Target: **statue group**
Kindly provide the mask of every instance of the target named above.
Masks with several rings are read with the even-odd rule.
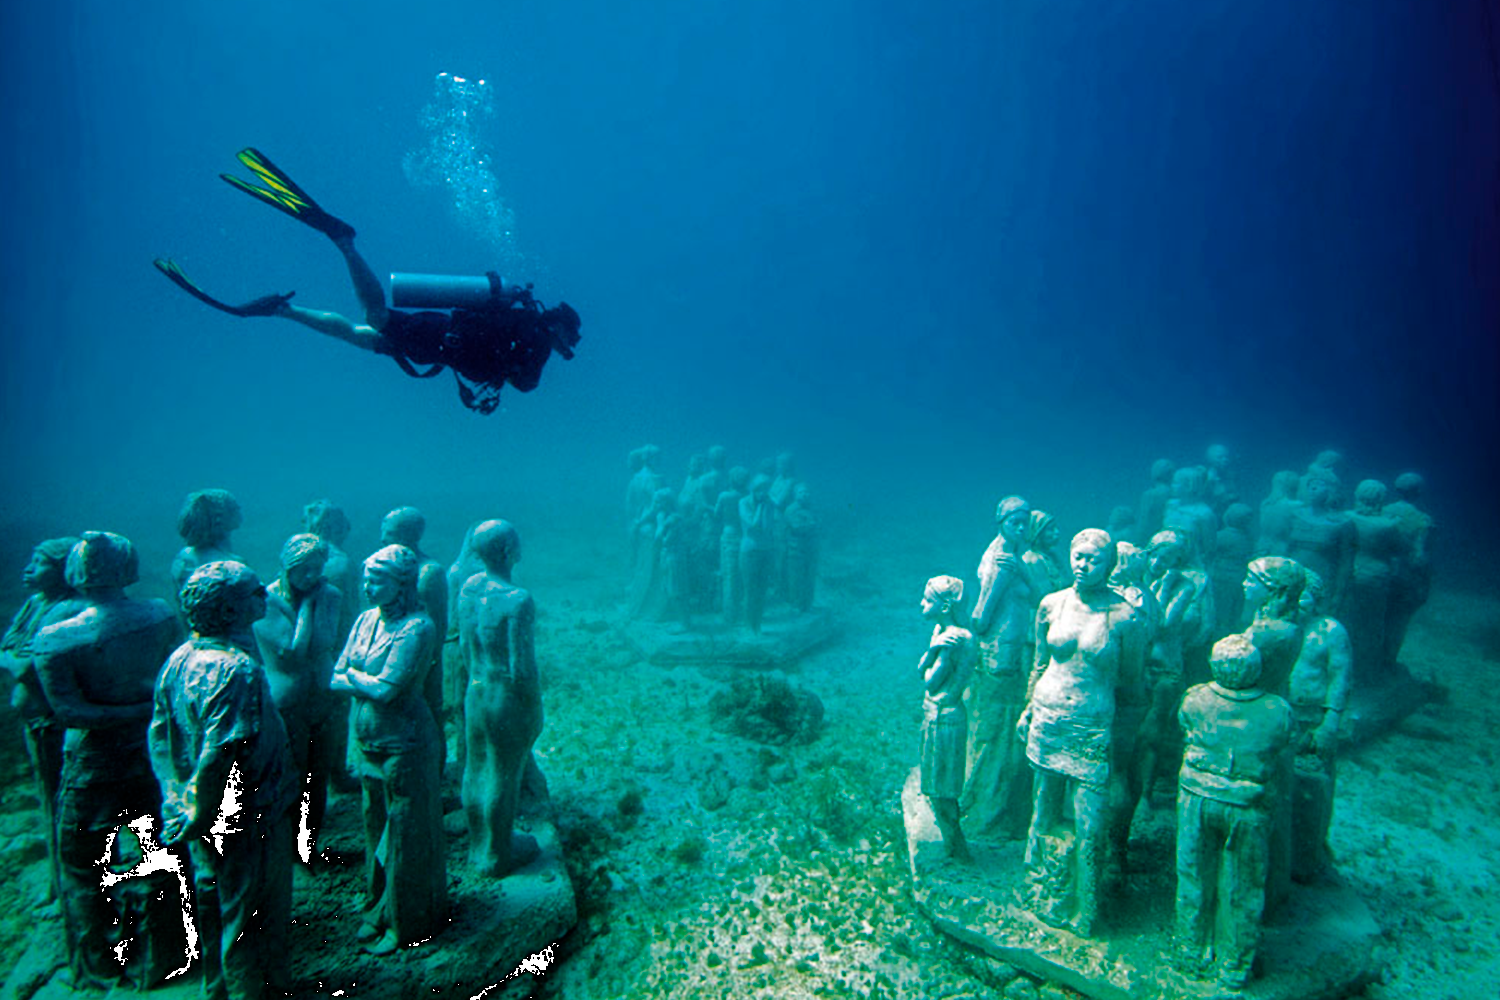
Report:
[[[397,508],[382,523],[382,547],[356,567],[339,547],[348,531],[347,517],[325,500],[306,507],[303,531],[284,543],[277,577],[267,586],[231,550],[231,533],[240,523],[240,507],[226,491],[208,490],[190,495],[178,523],[185,545],[172,564],[175,606],[126,595],[140,573],[135,547],[120,535],[95,530],[38,544],[22,578],[32,593],[5,635],[2,664],[12,672],[45,819],[52,888],[63,916],[67,962],[63,977],[73,989],[105,989],[121,981],[148,988],[185,965],[181,907],[172,891],[125,892],[146,842],[172,855],[189,880],[206,996],[279,996],[286,990],[294,866],[299,860],[316,874],[330,783],[357,781],[363,804],[365,887],[355,935],[364,951],[378,957],[435,936],[450,919],[440,780],[445,760],[442,654],[449,616],[447,573],[417,548],[426,522],[415,508]],[[509,522],[489,519],[471,528],[464,556],[475,560],[452,604],[461,688],[462,801],[468,832],[467,864],[478,876],[499,880],[535,859],[539,845],[515,828],[523,781],[543,722],[530,594],[510,580],[520,553],[519,535]],[[362,593],[368,609],[352,617],[355,592]]]
[[[1054,553],[1052,519],[1015,495],[999,501],[996,535],[979,559],[977,595],[970,612],[962,605],[963,583],[950,576],[928,581],[922,616],[937,624],[921,665],[925,684],[919,777],[947,857],[967,864],[973,839],[1024,840],[1023,904],[1043,923],[1089,938],[1110,934],[1110,873],[1123,870],[1138,809],[1169,776],[1176,785],[1176,936],[1178,968],[1234,993],[1249,986],[1264,917],[1287,899],[1294,883],[1319,884],[1332,872],[1329,843],[1341,729],[1352,692],[1389,682],[1411,613],[1427,598],[1429,518],[1417,507],[1421,478],[1403,474],[1394,503],[1381,483],[1368,479],[1354,491],[1352,511],[1341,509],[1337,453],[1321,454],[1304,475],[1278,473],[1253,535],[1251,507],[1238,501],[1227,450],[1215,447],[1204,465],[1179,469],[1161,459],[1137,508],[1117,507],[1109,531],[1087,528],[1072,536],[1065,565]]]

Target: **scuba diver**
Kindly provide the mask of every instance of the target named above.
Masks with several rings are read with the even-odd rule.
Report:
[[[392,274],[393,305],[419,308],[415,311],[388,307],[380,281],[354,246],[354,227],[322,210],[318,203],[259,151],[246,147],[237,157],[265,186],[222,173],[224,181],[328,236],[343,255],[366,320],[361,325],[337,313],[307,309],[290,303],[295,292],[266,295],[240,305],[227,304],[203,292],[171,259],[157,258],[154,266],[183,290],[208,305],[237,317],[274,316],[293,320],[316,331],[373,352],[391,356],[407,375],[427,379],[451,368],[464,406],[486,415],[498,407],[501,389],[506,382],[525,393],[537,387],[544,365],[554,351],[571,360],[579,339],[580,317],[566,302],[547,309],[533,297],[530,284],[517,288],[492,271],[481,277]]]

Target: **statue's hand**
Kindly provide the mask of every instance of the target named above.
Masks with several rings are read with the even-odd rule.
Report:
[[[1015,731],[1018,739],[1024,742],[1028,739],[1031,710],[1029,704],[1019,716],[1016,724]]]

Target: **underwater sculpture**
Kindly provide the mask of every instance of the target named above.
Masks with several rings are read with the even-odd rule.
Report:
[[[1339,480],[1325,468],[1313,467],[1302,479],[1299,491],[1300,505],[1293,510],[1290,518],[1286,556],[1321,575],[1329,588],[1330,608],[1341,609],[1348,589],[1353,556],[1354,529],[1346,513],[1335,508],[1334,502],[1339,490]]]
[[[283,721],[290,749],[290,768],[297,789],[307,791],[307,835],[305,860],[309,862],[317,855],[317,838],[326,812],[328,785],[334,772],[342,767],[347,743],[347,700],[329,690],[334,662],[343,645],[338,626],[343,603],[342,593],[324,577],[329,545],[315,534],[293,534],[281,548],[279,577],[267,589],[265,614],[252,626],[271,695]]]
[[[101,889],[101,868],[110,838],[126,821],[159,813],[160,796],[146,747],[156,673],[180,640],[181,630],[175,615],[163,601],[131,599],[124,590],[138,579],[138,556],[131,542],[119,535],[89,530],[67,555],[66,580],[81,596],[84,610],[40,629],[32,644],[33,660],[42,689],[60,725],[68,730],[56,803],[57,838],[64,923],[74,988],[107,987],[124,972],[112,949],[116,916]],[[162,905],[162,920],[176,917],[175,900]]]
[[[1289,681],[1287,696],[1293,711],[1294,778],[1291,793],[1291,874],[1294,881],[1311,882],[1322,876],[1333,864],[1327,838],[1333,812],[1340,723],[1347,704],[1353,670],[1354,656],[1350,638],[1341,623],[1325,614],[1325,584],[1317,574],[1305,570],[1306,582],[1299,603],[1303,618],[1303,638]]]
[[[787,601],[799,612],[807,612],[812,608],[815,597],[819,550],[819,528],[816,514],[811,505],[810,490],[805,483],[798,482],[793,489],[793,497],[783,513],[786,535],[786,565]]]
[[[1206,493],[1205,498],[1216,514],[1221,515],[1230,505],[1238,500],[1238,486],[1233,468],[1232,455],[1226,445],[1214,444],[1207,447],[1205,454]]]
[[[766,599],[772,580],[775,539],[775,507],[770,498],[771,478],[758,474],[751,482],[748,493],[738,503],[741,533],[739,561],[741,579],[744,590],[745,622],[754,633],[760,633]]]
[[[1400,565],[1392,585],[1386,632],[1387,648],[1384,655],[1385,662],[1393,666],[1399,662],[1399,656],[1412,616],[1428,601],[1432,572],[1430,559],[1429,538],[1433,525],[1432,518],[1416,506],[1426,484],[1418,473],[1408,472],[1398,476],[1392,486],[1398,499],[1386,505],[1383,513],[1396,520],[1407,544],[1408,556]]]
[[[1218,526],[1218,517],[1206,500],[1207,478],[1205,470],[1199,466],[1187,466],[1174,471],[1172,478],[1172,497],[1166,504],[1161,523],[1162,529],[1172,529],[1181,533],[1188,544],[1188,563],[1196,568],[1206,568],[1212,561]]]
[[[744,615],[744,594],[739,555],[742,532],[738,505],[745,495],[749,482],[749,471],[740,465],[729,470],[726,487],[717,497],[712,518],[719,527],[718,537],[719,541],[718,579],[720,592],[718,604],[724,623],[728,625],[738,624]]]
[[[45,540],[36,545],[22,575],[23,587],[32,592],[17,611],[0,642],[0,665],[14,680],[10,701],[21,722],[43,822],[42,836],[46,844],[50,871],[49,899],[59,898],[60,890],[56,833],[55,800],[61,774],[64,733],[47,701],[33,663],[32,641],[43,626],[69,617],[85,607],[65,576],[66,559],[77,538],[64,537]]]
[[[359,585],[360,581],[359,571],[343,547],[351,530],[351,524],[343,509],[324,498],[306,504],[303,511],[303,530],[318,536],[328,545],[328,555],[324,567],[324,577],[341,593],[341,609],[339,621],[338,639],[340,648],[360,611]]]
[[[1030,814],[1031,776],[1023,744],[1015,738],[1015,724],[1025,706],[1027,680],[1032,658],[1032,631],[1039,595],[1023,561],[1031,509],[1023,497],[1007,496],[996,507],[997,533],[981,557],[978,569],[979,589],[970,627],[977,642],[978,663],[969,681],[968,706],[967,772],[960,804],[972,835],[1023,836]]]
[[[1038,600],[1044,596],[1069,586],[1070,580],[1066,567],[1056,553],[1056,547],[1060,539],[1060,530],[1053,515],[1040,510],[1033,509],[1030,515],[1025,538],[1026,548],[1022,558],[1028,572],[1032,578],[1034,591]]]
[[[470,863],[476,871],[501,878],[536,854],[536,841],[512,834],[524,777],[534,741],[543,728],[543,713],[534,646],[535,606],[529,593],[511,582],[511,571],[520,557],[520,539],[513,525],[493,519],[475,527],[471,548],[485,568],[464,582],[458,605],[460,653],[469,679],[465,700],[466,761],[461,794],[468,826]]]
[[[363,783],[366,894],[358,940],[372,954],[388,954],[401,945],[421,941],[439,930],[446,917],[446,865],[439,781],[443,755],[441,735],[423,691],[440,638],[417,593],[421,562],[407,546],[389,545],[372,554],[364,563],[364,594],[372,607],[360,616],[335,668],[332,689],[352,692],[350,756]]]
[[[1100,529],[1085,529],[1073,537],[1069,552],[1074,585],[1042,599],[1036,615],[1036,650],[1026,707],[1017,723],[1017,733],[1026,739],[1027,755],[1034,768],[1034,801],[1025,857],[1033,888],[1031,904],[1038,917],[1055,926],[1069,926],[1082,936],[1091,936],[1098,927],[1105,862],[1110,784],[1116,747],[1116,701],[1141,703],[1146,627],[1142,611],[1108,583],[1116,558],[1115,544]]]
[[[1292,734],[1292,710],[1284,699],[1257,686],[1261,656],[1248,636],[1234,635],[1215,643],[1210,660],[1214,681],[1191,688],[1184,697],[1178,716],[1186,739],[1178,793],[1176,922],[1184,966],[1198,976],[1213,976],[1224,989],[1241,990],[1249,983],[1266,905],[1271,836],[1284,756]]]
[[[417,556],[420,566],[417,588],[423,608],[435,627],[439,641],[432,653],[432,669],[426,672],[424,693],[434,718],[441,724],[443,709],[442,638],[447,635],[449,603],[447,572],[438,561],[421,550],[420,543],[426,528],[425,516],[416,507],[404,506],[392,510],[383,518],[381,526],[381,546],[397,545],[409,549]],[[440,742],[439,753],[446,756],[446,747]]]
[[[177,519],[177,531],[185,544],[174,558],[170,571],[173,584],[173,599],[196,567],[213,561],[238,560],[232,551],[231,534],[242,525],[243,517],[239,503],[229,491],[221,489],[206,489],[190,493],[184,502]]]
[[[936,576],[927,582],[919,609],[924,620],[934,624],[927,647],[918,664],[924,686],[920,763],[920,790],[929,800],[947,856],[966,861],[970,856],[961,827],[958,800],[965,783],[965,747],[968,726],[963,698],[974,655],[973,634],[963,626],[963,581],[950,576]]]
[[[1293,514],[1302,504],[1297,498],[1302,478],[1293,470],[1280,470],[1273,475],[1270,491],[1260,505],[1259,530],[1254,555],[1286,556],[1290,544]]]
[[[774,460],[774,472],[768,493],[774,512],[772,524],[773,535],[771,580],[769,589],[776,597],[786,600],[788,591],[786,571],[787,530],[784,517],[786,506],[791,503],[797,482],[795,454],[789,450],[777,454]]]
[[[1243,628],[1243,591],[1241,585],[1248,562],[1254,553],[1255,541],[1251,531],[1254,512],[1247,504],[1233,503],[1223,512],[1222,519],[1223,525],[1216,534],[1215,552],[1211,568],[1211,594],[1214,606],[1214,619],[1211,637],[1215,640]]]
[[[1352,643],[1356,675],[1363,685],[1378,684],[1390,678],[1395,663],[1386,659],[1389,648],[1387,635],[1389,611],[1396,580],[1410,555],[1407,536],[1402,532],[1400,522],[1384,513],[1388,489],[1377,480],[1364,480],[1355,489],[1353,510],[1348,516],[1353,528],[1349,588],[1344,601],[1337,610]]]
[[[1163,458],[1153,461],[1150,470],[1151,484],[1139,497],[1135,522],[1135,539],[1148,539],[1163,527],[1162,521],[1167,504],[1173,495],[1172,482],[1177,466],[1168,459]]]
[[[665,485],[655,466],[661,454],[657,445],[644,445],[630,452],[628,458],[631,477],[627,485],[625,506],[628,524],[631,528],[632,541],[631,556],[634,564],[638,534],[636,530],[642,516],[651,504],[655,493]]]
[[[291,867],[298,779],[289,755],[287,736],[264,671],[238,641],[267,610],[267,591],[247,566],[222,560],[197,568],[180,591],[181,607],[192,635],[169,657],[156,682],[149,739],[152,765],[162,793],[163,842],[186,845],[193,861],[194,915],[202,952],[205,997],[278,997],[285,993],[292,890]],[[337,594],[327,593],[321,628],[330,635],[336,626]]]

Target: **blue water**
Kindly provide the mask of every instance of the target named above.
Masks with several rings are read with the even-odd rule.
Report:
[[[1444,573],[1480,584],[1497,474],[1500,278],[1500,17],[1485,0],[1338,2],[795,2],[519,3],[263,2],[247,5],[74,2],[4,6],[3,294],[9,323],[0,418],[7,477],[0,522],[48,532],[169,518],[188,489],[222,485],[292,527],[299,504],[317,495],[366,498],[369,515],[411,500],[460,524],[482,515],[467,497],[619,501],[627,449],[656,440],[675,479],[690,453],[720,440],[744,463],[791,446],[830,510],[897,504],[937,521],[971,520],[981,544],[995,497],[1018,489],[1077,529],[1137,495],[1152,458],[1195,461],[1213,440],[1232,446],[1253,502],[1276,467],[1301,468],[1322,447],[1341,447],[1359,478],[1424,471],[1440,523],[1453,534]],[[298,304],[356,311],[342,263],[324,239],[220,183],[243,145],[259,146],[335,213],[352,222],[375,269],[475,273],[500,265],[584,316],[577,360],[552,360],[540,389],[483,418],[462,409],[450,380],[412,381],[389,362],[276,320],[233,320],[180,295],[149,264],[169,254],[210,291],[232,301],[295,288]],[[463,134],[479,188],[422,184],[409,167],[434,138],[435,77],[485,79],[491,109]]]

